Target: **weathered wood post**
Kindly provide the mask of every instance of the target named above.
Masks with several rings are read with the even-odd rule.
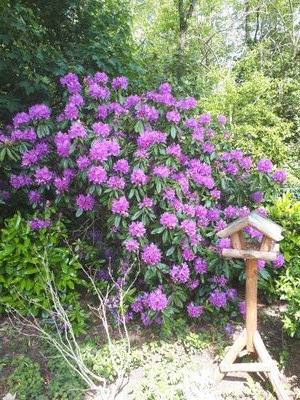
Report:
[[[222,250],[222,256],[230,258],[241,258],[245,260],[246,276],[246,328],[237,338],[226,354],[219,366],[219,377],[222,379],[227,372],[264,372],[268,377],[279,400],[286,400],[289,398],[280,380],[280,374],[275,361],[273,361],[267,350],[257,329],[257,286],[258,260],[275,261],[279,250],[279,246],[277,242],[283,239],[282,234],[283,228],[272,221],[260,215],[254,211],[247,216],[238,219],[229,225],[223,230],[218,233],[218,237],[225,238],[230,237],[231,243],[231,248]],[[254,228],[264,235],[260,246],[254,243],[246,243],[243,234],[243,229],[248,226]],[[260,362],[248,363],[234,363],[237,357],[246,346],[246,353],[252,354],[257,353]]]

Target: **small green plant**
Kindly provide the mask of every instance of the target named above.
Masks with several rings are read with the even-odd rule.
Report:
[[[209,347],[210,344],[209,337],[206,333],[202,332],[197,333],[191,332],[190,331],[187,335],[182,337],[181,340],[185,348],[188,353],[194,354],[205,349],[205,348]]]
[[[77,373],[71,369],[61,357],[60,355],[50,358],[47,365],[51,373],[51,379],[47,389],[47,394],[49,399],[54,400],[82,400],[82,394],[85,388],[84,382],[79,378]]]
[[[6,383],[8,388],[11,393],[16,393],[19,400],[42,400],[47,398],[42,395],[43,388],[44,386],[39,364],[33,361],[28,357],[24,355],[20,355],[13,360],[12,359],[11,366],[15,368],[12,373],[7,377]]]

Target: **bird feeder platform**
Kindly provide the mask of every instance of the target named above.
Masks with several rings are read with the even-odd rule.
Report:
[[[254,211],[248,215],[238,219],[231,223],[224,229],[218,233],[218,237],[223,238],[230,238],[231,248],[222,250],[222,256],[229,258],[241,258],[245,260],[246,274],[246,327],[231,346],[219,366],[218,378],[222,379],[226,373],[233,372],[262,372],[268,377],[279,400],[288,400],[289,398],[281,381],[277,363],[271,358],[257,329],[257,290],[258,260],[275,261],[279,250],[279,246],[277,242],[283,239],[282,232],[284,228]],[[243,233],[244,228],[250,227],[260,232],[263,236],[261,243],[247,243]],[[254,359],[258,359],[258,362],[246,363],[234,363],[236,359],[250,353]]]

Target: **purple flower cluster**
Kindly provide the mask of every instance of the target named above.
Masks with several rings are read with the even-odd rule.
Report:
[[[222,292],[217,289],[211,293],[209,297],[209,300],[210,304],[217,308],[220,308],[225,307],[225,306],[227,302],[226,293]]]
[[[32,230],[38,230],[45,229],[51,226],[51,221],[49,219],[43,220],[37,219],[39,218],[35,218],[27,223],[29,224],[29,225]]]
[[[175,215],[168,212],[166,212],[162,214],[160,218],[160,224],[170,229],[172,229],[176,227],[178,222],[177,218]]]
[[[111,209],[113,214],[118,214],[124,216],[128,215],[129,203],[125,196],[123,196],[119,199],[114,199],[112,203]]]
[[[129,227],[129,232],[132,237],[136,237],[139,238],[144,236],[146,232],[146,230],[143,223],[138,221],[136,222],[132,222]]]
[[[262,159],[258,162],[257,167],[258,171],[264,173],[268,173],[272,172],[273,166],[272,162],[268,159]]]
[[[157,246],[153,243],[148,244],[150,245],[145,246],[143,250],[141,255],[142,261],[146,264],[154,266],[161,262],[161,252]]]
[[[185,263],[181,264],[183,265],[174,265],[171,270],[170,273],[170,275],[172,279],[174,282],[185,283],[189,280],[190,272],[188,265]]]
[[[192,301],[187,307],[187,309],[189,317],[193,318],[197,318],[200,317],[203,311],[203,306],[196,306]]]
[[[85,195],[81,194],[82,195],[78,195],[76,199],[77,206],[80,210],[87,211],[92,210],[94,206],[95,202],[95,199],[89,194]]]

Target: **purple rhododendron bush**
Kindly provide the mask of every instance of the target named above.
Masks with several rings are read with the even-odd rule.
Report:
[[[107,262],[99,264],[98,278],[104,280],[110,279],[107,267],[111,266],[114,275],[120,286],[126,285],[140,267],[140,272],[134,286],[135,291],[127,312],[128,319],[140,320],[144,325],[168,323],[177,317],[199,318],[211,313],[233,317],[238,306],[243,313],[244,305],[237,300],[237,283],[244,280],[242,261],[223,259],[220,254],[222,248],[230,247],[230,239],[217,239],[216,233],[236,218],[246,215],[254,209],[266,216],[263,206],[270,202],[286,179],[286,172],[275,168],[269,159],[252,160],[251,156],[233,147],[234,137],[227,131],[225,115],[215,117],[197,112],[197,101],[192,97],[175,99],[168,83],[161,84],[158,90],[140,94],[127,94],[128,80],[121,76],[110,81],[105,73],[100,72],[81,80],[71,72],[60,79],[65,89],[59,114],[43,104],[34,105],[26,112],[18,113],[0,139],[2,151],[13,151],[20,160],[12,166],[10,182],[13,192],[24,195],[37,212],[28,223],[33,230],[47,229],[53,221],[40,217],[47,203],[57,211],[51,218],[66,218],[73,221],[72,227],[87,227],[83,240],[93,239],[97,258]],[[259,232],[245,228],[245,236],[254,242],[261,239]],[[284,262],[280,254],[271,267],[279,268]],[[117,292],[109,307],[117,310],[118,300]],[[265,270],[264,262],[259,262],[260,271]],[[127,275],[128,267],[133,270]]]

